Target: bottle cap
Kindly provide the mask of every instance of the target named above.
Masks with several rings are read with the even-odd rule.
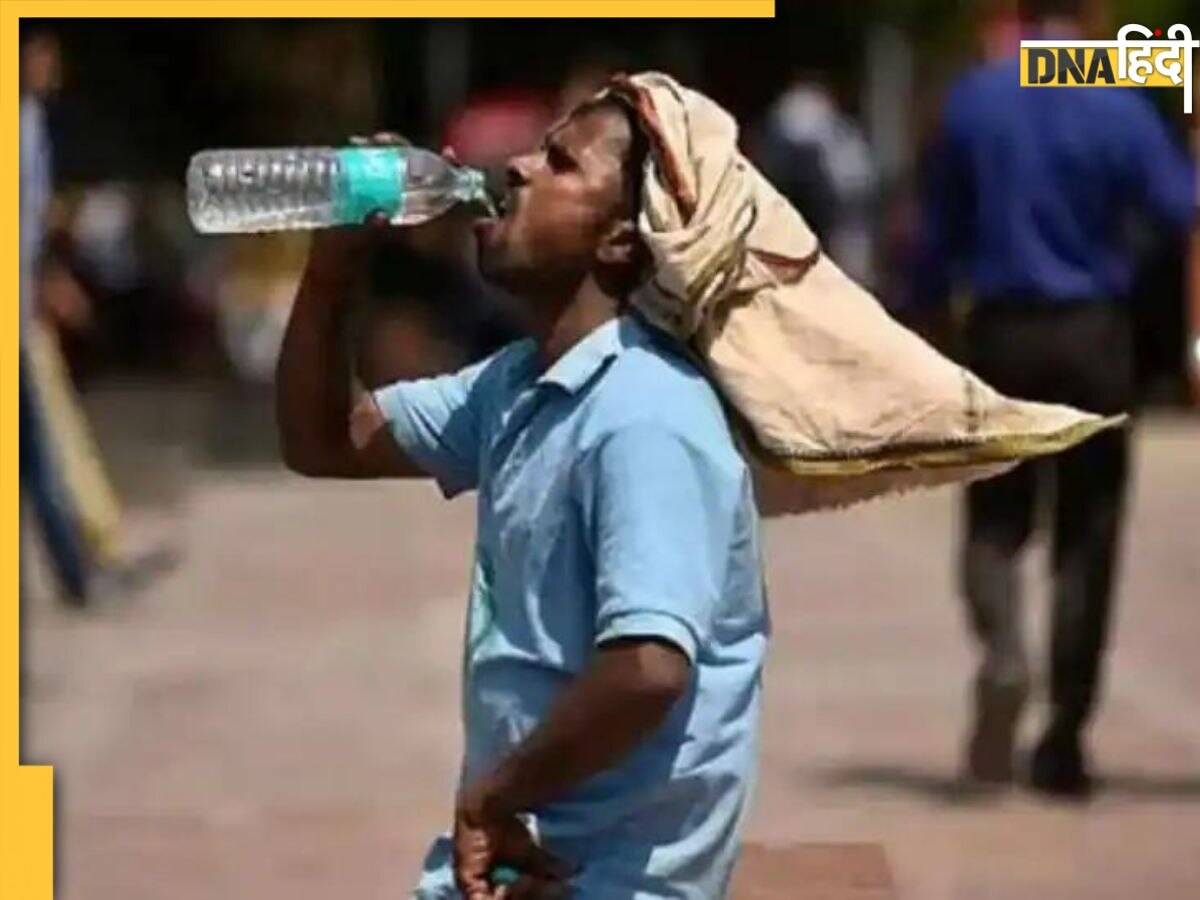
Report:
[[[474,168],[464,167],[459,170],[459,195],[464,201],[469,202],[477,201],[486,208],[491,215],[496,215],[496,205],[492,195],[489,191],[488,179],[485,172]]]

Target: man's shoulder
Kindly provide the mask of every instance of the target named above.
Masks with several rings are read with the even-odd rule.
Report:
[[[683,408],[689,411],[698,406],[715,414],[720,414],[720,403],[715,389],[699,366],[678,341],[646,325],[640,325],[639,339],[618,356],[602,386],[603,392],[633,411],[659,415]]]
[[[517,378],[520,372],[530,365],[536,349],[532,339],[519,339],[504,345],[487,356],[467,366],[458,373],[469,382],[475,390],[490,391],[501,390]]]
[[[489,369],[497,371],[510,369],[515,366],[526,364],[534,355],[536,351],[536,346],[532,338],[521,338],[503,345],[482,361]]]
[[[618,356],[597,388],[592,415],[598,426],[598,436],[608,436],[618,432],[649,429],[666,432],[703,452],[732,462],[737,455],[729,425],[716,390],[698,366],[673,339],[642,326],[646,335]]]

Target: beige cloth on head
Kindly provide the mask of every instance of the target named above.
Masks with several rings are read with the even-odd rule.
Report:
[[[652,258],[652,275],[631,297],[634,306],[654,324],[681,339],[696,354],[730,408],[754,465],[763,513],[797,512],[843,505],[889,492],[995,475],[1029,457],[1061,451],[1124,419],[1099,417],[1064,406],[1021,401],[1005,397],[892,319],[872,295],[852,281],[821,251],[817,239],[800,215],[737,150],[737,122],[714,101],[658,72],[616,77],[605,91],[632,106],[650,143],[638,228]]]

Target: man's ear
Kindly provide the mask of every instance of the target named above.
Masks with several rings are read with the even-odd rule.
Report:
[[[644,258],[645,250],[637,230],[635,222],[631,219],[619,219],[611,225],[598,244],[596,252],[597,261],[607,266],[624,266],[639,265]]]

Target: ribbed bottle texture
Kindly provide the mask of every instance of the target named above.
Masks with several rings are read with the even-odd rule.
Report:
[[[251,232],[317,228],[334,224],[334,195],[340,167],[335,150],[324,148],[307,149],[247,150],[219,150],[202,152],[194,157],[188,172],[187,185],[189,213],[195,226],[202,232]]]

